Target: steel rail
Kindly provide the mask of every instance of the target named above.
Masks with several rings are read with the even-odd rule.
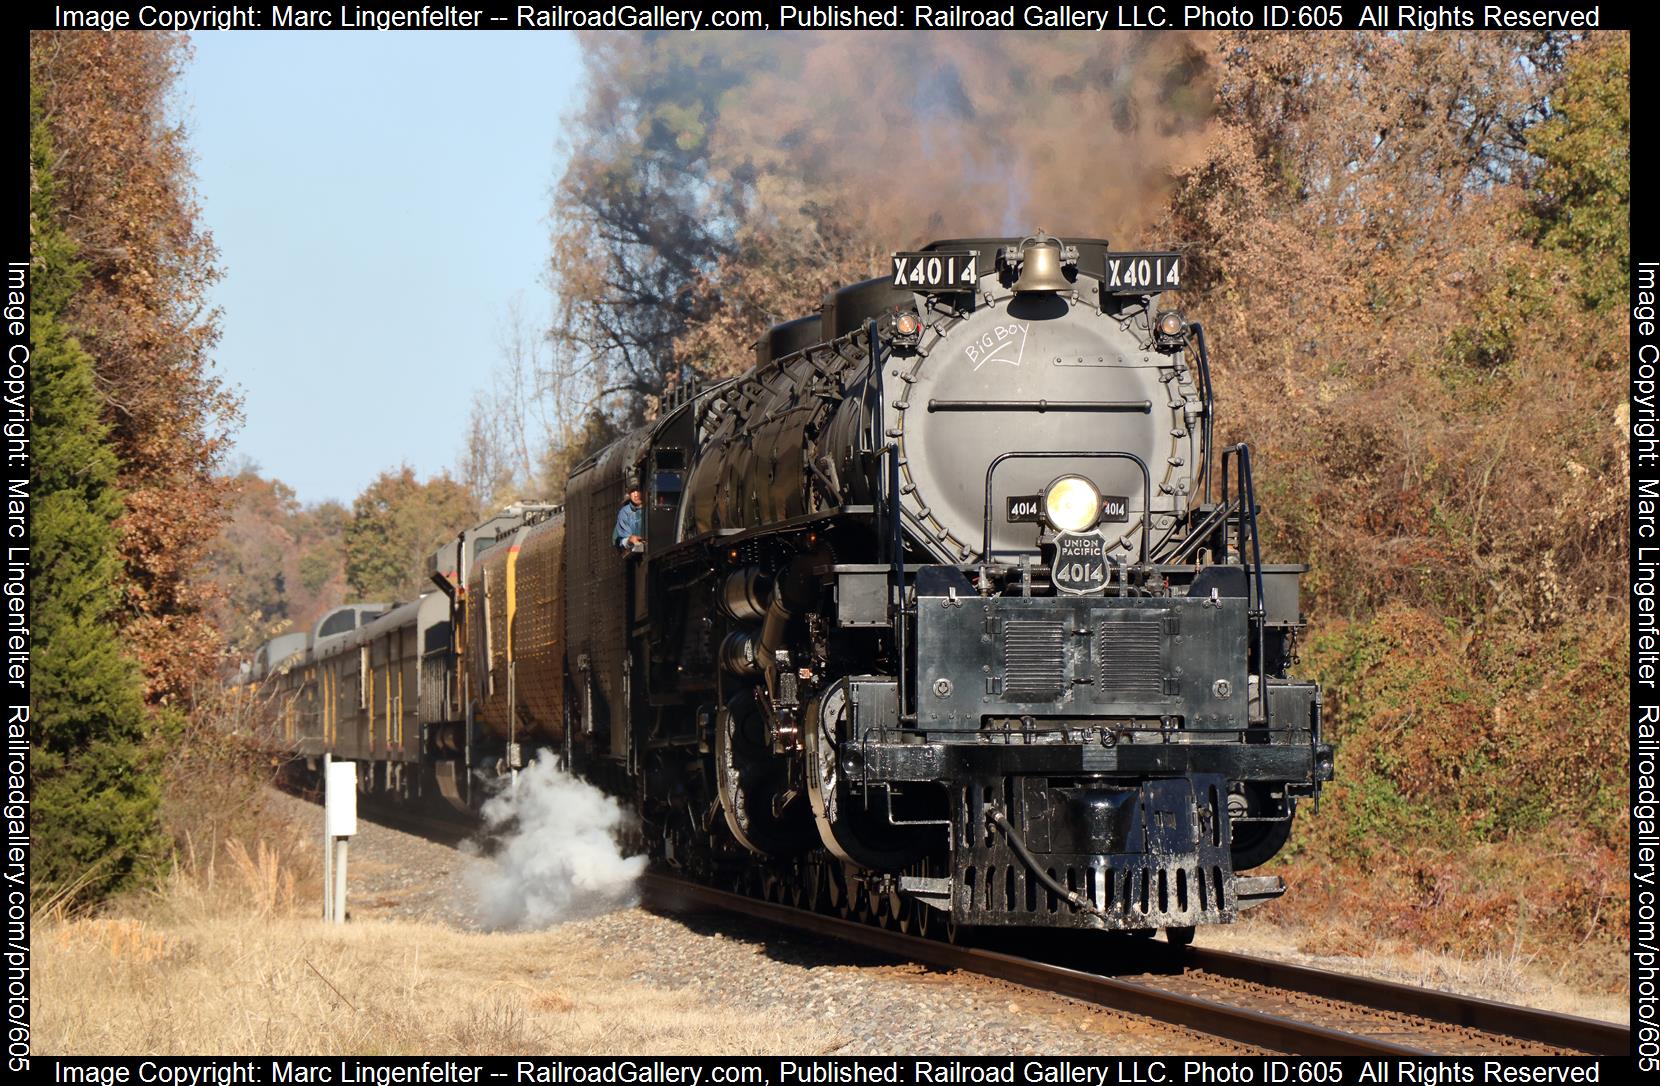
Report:
[[[1169,1023],[1228,1040],[1300,1055],[1440,1057],[1444,1054],[1163,990],[1157,987],[983,948],[965,947],[736,894],[657,873],[648,873],[640,879],[644,903],[664,910],[709,909],[727,911],[943,969],[958,969]],[[1632,1053],[1630,1026],[1209,948],[1179,948],[1146,941],[1135,948],[1167,964],[1196,968],[1205,974],[1356,1005],[1364,1009],[1402,1014],[1440,1024],[1597,1055],[1620,1056]],[[378,821],[453,845],[478,828],[457,811],[422,811],[371,801],[366,812]]]
[[[1210,974],[1357,1004],[1508,1037],[1544,1043],[1596,1055],[1630,1055],[1632,1038],[1629,1026],[1442,991],[1207,948],[1187,948],[1178,957]]]
[[[648,874],[640,880],[645,902],[665,910],[706,908],[726,911],[944,969],[957,969],[1177,1025],[1226,1040],[1293,1054],[1315,1056],[1375,1056],[1434,1058],[1440,1054],[1377,1038],[1340,1031],[1258,1011],[1205,1000],[1123,980],[981,948],[966,947],[897,932],[764,901],[657,874]]]

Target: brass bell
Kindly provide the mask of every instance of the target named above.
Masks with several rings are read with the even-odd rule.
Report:
[[[1022,243],[1020,274],[1012,289],[1015,293],[1054,292],[1070,290],[1074,286],[1063,274],[1063,250],[1059,240],[1049,235],[1040,234]]]

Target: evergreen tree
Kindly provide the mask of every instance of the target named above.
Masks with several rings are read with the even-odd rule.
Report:
[[[31,95],[31,170],[33,447],[30,480],[34,502],[31,546],[33,655],[30,764],[34,787],[35,880],[46,886],[61,886],[85,878],[89,887],[112,890],[142,871],[154,857],[158,840],[159,771],[140,674],[114,633],[121,566],[116,523],[124,508],[116,483],[119,464],[101,416],[92,360],[66,326],[63,316],[84,277],[72,243],[54,218],[51,140],[41,116],[38,92]]]

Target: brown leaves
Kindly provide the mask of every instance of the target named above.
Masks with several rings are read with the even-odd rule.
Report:
[[[1186,175],[1172,207],[1168,231],[1193,242],[1203,291],[1182,299],[1211,325],[1223,437],[1253,441],[1275,498],[1266,513],[1277,550],[1306,557],[1322,572],[1314,612],[1362,614],[1390,600],[1406,600],[1465,619],[1502,614],[1540,625],[1617,603],[1622,454],[1618,427],[1597,424],[1619,399],[1616,383],[1598,360],[1623,350],[1624,329],[1588,320],[1564,262],[1534,246],[1525,215],[1531,168],[1524,135],[1560,73],[1560,42],[1544,35],[1321,35],[1219,38],[1220,133],[1204,163]]]
[[[215,473],[239,409],[236,398],[213,373],[209,353],[217,338],[216,313],[208,309],[206,291],[217,275],[212,239],[199,229],[184,130],[168,120],[168,95],[187,50],[183,36],[132,32],[97,34],[40,31],[31,34],[31,78],[43,89],[45,114],[55,139],[58,209],[89,273],[69,315],[77,337],[94,358],[127,496],[121,547],[127,570],[124,633],[143,663],[150,699],[159,703],[185,699],[194,679],[205,674],[218,659],[214,638],[202,610],[211,593],[191,579],[216,531],[227,496]]]
[[[206,565],[217,593],[209,609],[216,627],[237,658],[246,658],[261,641],[281,633],[309,629],[326,611],[342,603],[346,596],[344,532],[350,514],[336,502],[301,508],[289,487],[246,470],[230,480],[234,501]]]

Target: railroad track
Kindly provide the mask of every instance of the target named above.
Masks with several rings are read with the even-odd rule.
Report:
[[[1112,974],[1077,968],[1056,959],[1077,957],[1077,943],[1006,950],[954,944],[722,890],[652,872],[641,879],[643,905],[661,911],[717,911],[742,916],[943,970],[958,970],[1170,1024],[1251,1047],[1304,1056],[1360,1056],[1422,1059],[1455,1055],[1629,1055],[1632,1037],[1627,1026],[1222,951],[1124,938],[1110,941],[1117,956]],[[375,803],[364,814],[392,827],[454,845],[478,830],[458,814],[417,811]],[[1094,950],[1108,947],[1108,939],[1091,941]]]
[[[1452,1055],[1630,1054],[1630,1029],[1609,1023],[1212,950],[1124,942],[1138,972],[1111,975],[1075,968],[1038,956],[948,943],[760,900],[653,873],[641,880],[645,905],[662,910],[718,909],[946,970],[960,970],[1179,1026],[1249,1046],[1298,1055],[1427,1058]]]

